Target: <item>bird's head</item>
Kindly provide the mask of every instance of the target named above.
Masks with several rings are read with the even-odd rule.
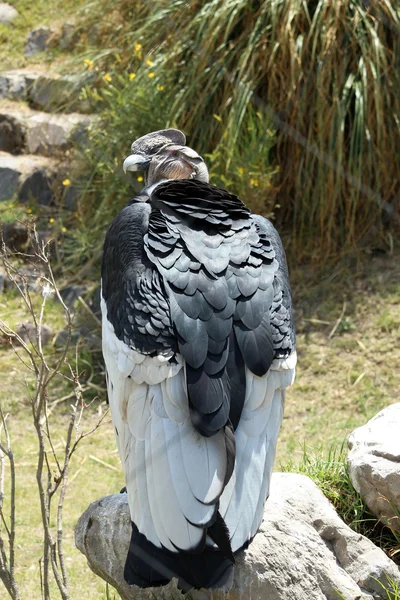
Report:
[[[204,161],[200,155],[185,145],[186,139],[183,133],[174,129],[170,129],[150,133],[135,141],[131,148],[132,154],[125,159],[123,166],[124,171],[145,171],[145,177],[146,189],[163,181],[173,179],[194,179],[205,182],[209,181],[208,171]]]

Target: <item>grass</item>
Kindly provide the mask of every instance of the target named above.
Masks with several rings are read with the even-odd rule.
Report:
[[[283,426],[278,451],[282,459],[303,446],[329,448],[332,444],[340,446],[346,434],[370,418],[383,407],[398,400],[398,378],[396,374],[400,368],[400,330],[396,325],[399,313],[400,293],[398,258],[394,257],[370,257],[366,264],[341,266],[336,269],[320,273],[320,282],[315,284],[316,275],[314,270],[298,269],[292,273],[298,338],[299,358],[295,385],[288,391]],[[346,305],[341,323],[345,322],[345,327],[339,327],[330,339],[330,334],[343,310],[344,301]]]
[[[16,577],[22,598],[41,598],[39,570],[39,560],[42,554],[42,534],[39,503],[35,478],[37,462],[38,443],[32,420],[29,399],[32,382],[30,373],[24,369],[14,351],[6,344],[0,344],[0,375],[2,382],[1,405],[4,412],[9,413],[8,422],[17,474],[16,493],[17,530]],[[119,491],[123,484],[123,477],[116,448],[111,420],[107,415],[104,422],[96,432],[82,442],[71,463],[67,496],[64,513],[64,552],[66,556],[70,586],[71,597],[79,597],[83,588],[90,598],[100,598],[105,590],[105,583],[90,572],[82,555],[74,547],[74,527],[79,516],[95,498]],[[55,378],[49,390],[50,426],[56,451],[61,452],[69,421],[69,407],[68,396],[72,388],[61,376]],[[104,398],[93,398],[93,390],[89,389],[83,398],[88,405],[84,410],[81,426],[76,432],[76,436],[91,430],[107,409]],[[1,298],[1,315],[13,328],[27,320],[23,303],[15,293],[8,290]],[[45,321],[56,333],[66,325],[61,305],[49,299],[47,306]],[[75,367],[81,374],[81,383],[84,388],[95,359],[81,349],[77,354],[78,362]],[[50,366],[56,353],[61,351],[50,343],[46,348],[47,359]],[[9,481],[7,471],[5,496],[7,506]],[[69,358],[73,366],[75,350],[71,349]],[[36,294],[35,303],[39,306],[42,294]],[[54,585],[53,592],[57,596]]]
[[[268,148],[268,130],[276,131],[276,141],[266,163],[278,168],[267,192],[258,190],[287,232],[287,246],[292,257],[320,263],[358,245],[367,246],[381,233],[379,221],[382,210],[397,211],[393,184],[399,171],[399,157],[392,152],[400,143],[399,101],[400,73],[396,63],[400,50],[400,12],[396,1],[366,2],[362,0],[318,1],[310,3],[294,0],[253,3],[242,0],[223,2],[200,0],[189,4],[180,0],[130,3],[126,0],[98,0],[87,14],[87,29],[97,22],[99,11],[107,11],[110,19],[100,25],[101,48],[92,48],[94,64],[106,70],[116,83],[118,76],[136,75],[131,94],[140,96],[147,77],[151,74],[152,85],[163,88],[159,95],[147,95],[139,110],[142,124],[150,131],[158,122],[158,111],[166,97],[168,109],[164,113],[164,124],[176,124],[189,134],[190,142],[201,153],[222,153],[221,176],[232,152],[236,152],[238,142],[249,127],[249,109],[259,112]],[[112,119],[105,128],[112,137]],[[114,110],[123,111],[115,97]],[[131,127],[131,120],[125,119],[126,131]],[[138,115],[132,110],[131,119],[135,121]]]
[[[86,3],[82,0],[66,0],[61,3],[56,0],[36,0],[32,2],[28,0],[15,0],[11,3],[17,10],[19,14],[10,26],[0,25],[0,58],[1,70],[5,70],[33,66],[42,68],[53,63],[53,66],[61,60],[68,60],[70,55],[59,50],[57,46],[57,37],[64,22],[76,21],[81,9]],[[53,41],[46,52],[42,52],[29,58],[24,56],[24,51],[27,38],[30,31],[38,26],[50,26],[54,32]]]
[[[173,125],[186,130],[189,144],[205,154],[213,175],[212,182],[239,193],[252,208],[275,219],[290,253],[298,338],[299,362],[296,383],[288,393],[276,464],[310,475],[332,501],[348,524],[375,540],[394,556],[399,541],[370,519],[361,500],[352,490],[345,464],[343,445],[346,435],[398,398],[398,375],[400,371],[400,252],[395,242],[394,256],[361,253],[353,247],[387,250],[392,241],[381,228],[379,202],[394,203],[400,157],[392,149],[399,146],[399,35],[399,10],[395,2],[367,3],[360,0],[302,2],[298,0],[258,3],[241,0],[184,2],[180,0],[145,2],[94,0],[86,8],[83,0],[67,0],[61,5],[54,0],[14,1],[20,15],[11,29],[0,26],[0,60],[3,69],[27,66],[85,68],[95,73],[95,84],[84,91],[103,120],[101,126],[91,130],[89,147],[78,149],[69,178],[82,192],[79,209],[65,221],[53,211],[60,236],[59,260],[71,280],[96,279],[105,228],[132,192],[120,169],[133,138],[155,129]],[[37,450],[28,401],[29,382],[12,350],[6,345],[0,346],[1,403],[10,414],[9,423],[17,464],[17,576],[23,598],[40,598],[38,559],[41,554],[41,534],[34,473]],[[84,558],[74,547],[73,528],[78,518],[91,501],[119,490],[124,482],[109,418],[100,429],[82,444],[72,462],[65,514],[65,543],[72,596],[93,600],[113,598],[115,593],[89,571]],[[28,32],[40,23],[59,26],[76,15],[81,33],[81,43],[71,56],[53,47],[41,55],[27,60],[22,54]],[[0,298],[1,315],[15,325],[24,321],[24,309],[15,295],[8,292]],[[55,437],[61,444],[68,418],[68,401],[56,405],[52,415]],[[82,371],[97,373],[96,385],[103,386],[99,356],[85,350],[78,353]],[[82,428],[87,432],[106,409],[103,393],[85,410]],[[63,327],[62,312],[56,302],[50,302],[47,322],[56,331]],[[56,380],[50,392],[50,403],[69,394],[64,380]],[[26,206],[2,211],[1,220],[11,222],[26,215]],[[399,600],[400,593],[387,590],[388,600]],[[88,389],[87,400],[92,400],[96,391]]]
[[[395,374],[400,371],[399,331],[396,325],[400,298],[400,256],[398,252],[393,256],[371,257],[367,265],[350,270],[345,265],[332,272],[326,271],[317,278],[316,273],[301,269],[292,273],[298,330],[299,367],[295,385],[288,391],[284,422],[279,441],[276,468],[305,473],[312,478],[334,504],[347,523],[376,541],[393,555],[399,543],[383,528],[372,521],[358,495],[352,490],[345,463],[345,450],[339,451],[345,437],[386,405],[397,400],[398,385]],[[36,441],[31,422],[25,378],[19,362],[7,345],[0,348],[0,375],[2,382],[2,402],[5,410],[10,412],[10,426],[17,466],[18,530],[17,576],[23,597],[39,598],[38,562],[41,552],[41,537],[35,486]],[[72,598],[83,596],[89,600],[107,597],[104,582],[90,573],[85,560],[74,547],[73,528],[80,515],[92,501],[108,494],[118,492],[124,482],[110,420],[108,416],[104,425],[79,448],[72,461],[65,513],[65,545]],[[15,324],[24,320],[24,310],[18,299],[8,291],[1,298],[1,313]],[[56,440],[62,441],[68,417],[68,402],[62,402],[54,410],[52,423]],[[100,391],[100,398],[84,411],[83,430],[88,431],[105,409],[104,396]],[[56,330],[63,327],[61,308],[54,302],[49,305],[48,322]],[[50,403],[66,394],[65,384],[58,379],[50,393]],[[352,325],[337,329],[333,337],[328,337],[342,312],[344,294],[347,307],[343,319]],[[89,368],[82,363],[81,369]]]

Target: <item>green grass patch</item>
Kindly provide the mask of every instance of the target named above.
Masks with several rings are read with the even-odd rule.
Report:
[[[86,2],[82,0],[66,0],[61,3],[56,0],[36,0],[32,2],[28,0],[14,0],[12,4],[20,15],[8,26],[0,25],[0,58],[1,70],[20,68],[41,63],[42,67],[46,65],[48,66],[54,61],[58,62],[61,56],[68,58],[68,54],[60,52],[55,44],[50,44],[48,50],[35,55],[29,58],[25,57],[24,52],[28,35],[31,30],[40,26],[49,26],[58,34],[63,23],[70,20],[75,21],[77,16]]]
[[[291,459],[281,465],[281,470],[285,472],[294,472],[303,474],[311,478],[333,505],[344,522],[355,531],[367,537],[388,554],[395,561],[400,565],[400,534],[381,523],[369,510],[361,497],[352,485],[347,465],[347,451],[344,443],[340,446],[333,446],[324,452],[322,448],[318,449],[303,446],[301,457],[298,461]]]

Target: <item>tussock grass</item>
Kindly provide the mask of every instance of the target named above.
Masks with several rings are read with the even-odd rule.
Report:
[[[366,2],[362,0],[316,0],[312,2],[293,0],[265,1],[231,0],[224,2],[212,0],[138,2],[100,0],[92,6],[88,27],[98,19],[99,12],[109,14],[109,20],[100,26],[101,52],[95,56],[109,71],[127,74],[132,71],[145,78],[148,58],[152,61],[153,83],[163,86],[168,108],[163,117],[163,124],[176,124],[190,135],[189,143],[203,153],[221,152],[225,155],[217,168],[218,178],[230,171],[230,154],[236,151],[237,143],[249,126],[249,106],[260,114],[267,149],[269,128],[278,129],[273,163],[279,166],[272,190],[264,191],[269,203],[279,198],[279,222],[287,227],[290,249],[298,260],[311,256],[314,261],[322,261],[366,241],[386,204],[395,202],[400,157],[393,151],[400,145],[400,70],[397,65],[400,54],[400,7],[391,0]],[[141,120],[147,130],[155,128],[160,104],[157,97],[142,95]]]

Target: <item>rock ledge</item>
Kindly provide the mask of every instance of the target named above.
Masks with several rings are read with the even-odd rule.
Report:
[[[310,479],[302,475],[282,473],[274,473],[272,478],[271,495],[267,503],[261,528],[249,548],[237,557],[234,586],[230,593],[202,591],[193,593],[192,598],[222,600],[242,600],[247,597],[256,600],[338,600],[341,596],[347,600],[371,600],[375,598],[388,598],[379,582],[387,585],[387,576],[400,584],[400,570],[386,555],[371,542],[345,525],[329,502]],[[182,598],[182,594],[177,589],[174,581],[164,588],[142,590],[127,585],[123,579],[123,568],[130,537],[130,520],[126,494],[119,494],[106,497],[91,504],[79,520],[75,532],[75,539],[78,549],[86,556],[91,569],[117,589],[123,600],[145,600],[156,597],[160,599]]]

